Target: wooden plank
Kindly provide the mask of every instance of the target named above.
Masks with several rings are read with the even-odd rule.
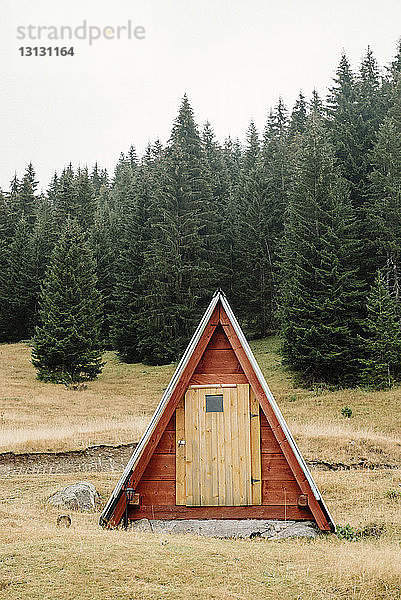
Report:
[[[262,504],[267,505],[297,505],[300,492],[298,485],[294,482],[296,485],[294,487],[293,482],[273,482],[279,485],[272,486],[273,481],[263,481],[262,492]]]
[[[270,427],[260,427],[260,453],[280,453],[282,452],[280,447]]]
[[[223,397],[224,409],[223,413],[224,417],[224,442],[223,446],[224,462],[223,480],[225,483],[225,505],[229,506],[234,504],[233,491],[233,468],[232,445],[231,414],[230,393],[232,389],[223,389]],[[222,505],[222,500],[220,500],[218,504]]]
[[[202,373],[195,373],[191,378],[189,385],[208,385],[212,387],[217,384],[230,384],[249,383],[245,374],[237,373],[212,373],[208,374]]]
[[[207,349],[198,364],[195,373],[240,373],[244,373],[237,358],[232,348],[229,349]]]
[[[129,508],[129,518],[134,520],[143,518],[154,519],[271,519],[308,520],[313,519],[312,513],[308,507],[302,508],[292,505],[285,506],[281,505],[273,506],[217,506],[199,507],[177,506],[168,507],[168,506],[153,505],[149,506],[143,505],[136,509]]]
[[[185,502],[187,506],[192,506],[193,502],[193,480],[192,476],[193,464],[193,446],[192,439],[194,434],[193,427],[193,398],[196,394],[196,390],[188,390],[185,395],[185,412],[186,456],[186,472],[185,476],[186,482],[186,497]]]
[[[155,453],[170,453],[174,454],[176,452],[175,448],[176,444],[176,432],[174,431],[166,430],[163,434],[157,446],[156,445]]]
[[[205,403],[206,405],[205,394],[210,392],[210,390],[198,389],[197,394],[198,401],[197,406],[199,426],[199,464],[200,466],[198,474],[200,491],[200,500],[199,504],[203,506],[210,503],[211,491],[209,484],[208,477],[209,459],[207,451],[206,428],[206,410]]]
[[[260,416],[260,412],[259,403],[255,396],[255,395],[251,387],[250,392],[250,435],[251,457],[251,476],[254,481],[252,485],[252,504],[259,505],[262,503],[262,488],[261,465],[261,439]]]
[[[218,325],[206,349],[231,349],[231,345],[221,325]]]
[[[149,463],[142,476],[142,480],[171,480],[175,481],[176,477],[175,467],[176,459],[173,454],[154,454],[149,462]]]
[[[181,399],[175,411],[176,419],[176,432],[175,439],[177,444],[175,449],[176,455],[176,505],[186,505],[186,445],[181,445],[179,441],[185,441],[185,412],[184,399]],[[166,434],[166,431],[160,440],[162,441]],[[161,442],[160,441],[158,447],[159,447]]]
[[[174,482],[169,480],[170,481],[146,481],[142,480],[139,484],[137,488],[140,498],[140,505],[164,505],[172,507],[176,504],[176,492]]]
[[[238,439],[239,457],[240,485],[240,504],[245,505],[252,504],[251,493],[251,459],[250,436],[249,392],[249,384],[237,386],[237,393],[238,401],[237,405],[239,441]]]
[[[218,446],[219,433],[218,426],[219,428],[218,417],[219,413],[210,413],[211,419],[211,446],[210,451],[212,463],[212,500],[211,505],[219,505],[219,464],[218,460],[219,458],[220,450]]]
[[[225,466],[225,416],[224,412],[216,413],[216,441],[218,452],[217,456],[218,466],[218,504],[224,506],[226,503],[226,489]],[[225,399],[223,390],[223,404]]]
[[[172,431],[174,432],[176,428],[175,419],[175,412],[174,412],[171,417],[166,426],[164,431]]]
[[[261,480],[269,480],[294,481],[295,479],[294,475],[285,457],[281,454],[261,454]]]
[[[229,390],[230,402],[231,434],[231,438],[232,474],[233,479],[232,490],[232,505],[242,505],[241,498],[240,461],[239,445],[240,441],[240,425],[238,417],[239,415],[239,407],[238,388]]]

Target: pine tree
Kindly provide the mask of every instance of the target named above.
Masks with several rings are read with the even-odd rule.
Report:
[[[109,180],[107,172],[105,169],[100,170],[96,162],[95,165],[91,173],[90,177],[96,196],[99,196],[101,187],[109,187]]]
[[[12,180],[11,180],[7,199],[10,210],[14,224],[18,221],[21,216],[20,213],[20,200],[19,196],[20,192],[20,183],[17,177],[16,172]]]
[[[0,341],[17,342],[30,337],[33,332],[33,320],[35,308],[35,290],[36,286],[32,244],[32,231],[30,225],[23,216],[17,224],[12,238],[5,251],[5,263],[0,273]]]
[[[330,90],[328,98],[328,105],[329,127],[336,154],[342,174],[347,180],[350,186],[351,199],[354,206],[360,206],[362,201],[358,193],[358,188],[361,176],[359,163],[361,152],[359,131],[360,127],[360,116],[357,104],[357,94],[355,77],[347,56],[343,53],[334,80],[334,85]]]
[[[254,269],[254,263],[258,258],[260,230],[263,225],[263,218],[260,213],[261,199],[263,192],[258,165],[260,150],[259,134],[253,121],[251,121],[246,132],[246,143],[241,156],[238,180],[235,189],[235,196],[233,218],[231,224],[232,248],[232,269],[234,274],[232,283],[233,305],[248,334],[256,336],[260,334],[259,311],[255,315],[249,305],[252,300],[249,290],[254,294],[255,277],[259,280],[260,273],[258,269]],[[255,235],[258,238],[255,245]],[[251,253],[251,264],[249,262]]]
[[[281,99],[278,104],[270,114],[264,134],[263,141],[258,153],[250,152],[256,158],[251,169],[242,168],[241,179],[238,187],[239,201],[238,222],[236,236],[237,244],[237,271],[238,283],[235,289],[238,311],[249,334],[259,337],[269,334],[276,328],[276,283],[278,251],[283,229],[283,215],[287,199],[289,180],[289,159],[287,133],[288,129],[288,119],[286,109]],[[255,138],[251,129],[247,142],[253,146]],[[245,152],[249,154],[249,147]]]
[[[57,173],[58,172],[55,172],[51,180],[47,190],[47,195],[49,202],[53,208],[54,206],[55,208],[57,201],[57,197],[59,186],[59,179]]]
[[[118,270],[116,263],[117,256],[122,247],[121,232],[121,228],[118,227],[116,210],[112,208],[110,198],[110,190],[103,185],[100,190],[95,213],[93,226],[90,233],[90,244],[93,254],[96,266],[96,273],[98,284],[98,289],[101,295],[104,316],[101,333],[102,344],[106,347],[111,347],[111,327],[115,319],[114,312],[114,302],[113,298]]]
[[[32,354],[32,361],[38,372],[38,378],[42,380],[68,384],[94,379],[102,370],[100,339],[101,317],[101,308],[100,295],[96,288],[95,266],[92,255],[81,230],[76,221],[68,218],[63,233],[52,254],[52,258],[44,280],[40,299],[39,324],[36,328]]]
[[[36,194],[38,183],[36,180],[36,175],[32,163],[29,163],[20,185],[18,197],[19,203],[18,211],[20,219],[23,215],[30,225],[33,225],[36,213],[37,198]]]
[[[125,199],[119,225],[119,249],[116,261],[116,281],[113,308],[113,317],[111,325],[111,333],[115,348],[122,359],[127,362],[135,362],[144,358],[139,345],[142,338],[144,327],[145,335],[150,323],[146,322],[146,300],[147,292],[142,283],[144,264],[144,254],[148,247],[150,237],[149,230],[149,208],[154,182],[154,158],[150,147],[141,164],[137,169],[135,175],[132,194]]]
[[[312,111],[296,157],[294,183],[286,215],[282,260],[281,317],[284,355],[289,365],[301,372],[308,381],[316,380],[344,384],[354,384],[358,378],[361,349],[360,333],[363,314],[363,287],[358,276],[358,265],[360,261],[355,221],[346,183],[340,176],[335,163],[333,147],[329,143],[322,118]]]
[[[365,355],[363,375],[363,381],[376,388],[391,387],[395,381],[399,380],[401,376],[401,336],[400,319],[398,313],[398,305],[392,297],[387,286],[384,274],[379,270],[376,278],[367,299],[367,317],[365,323]]]
[[[145,254],[143,280],[147,295],[143,301],[141,318],[143,325],[138,347],[143,361],[151,363],[168,362],[178,357],[190,338],[201,314],[216,285],[215,259],[216,249],[213,245],[213,206],[211,189],[208,181],[204,150],[188,98],[184,96],[178,115],[173,127],[168,147],[160,164],[158,182],[154,189],[150,211],[150,226],[153,234]]]
[[[6,282],[6,280],[1,274],[5,274],[7,268],[9,247],[11,242],[14,228],[13,225],[13,217],[8,199],[7,200],[0,189],[0,286],[0,290]],[[0,307],[0,315],[2,311]]]
[[[216,285],[228,292],[232,278],[230,259],[230,247],[233,234],[228,214],[230,203],[231,179],[226,164],[221,146],[217,143],[213,129],[208,121],[202,130],[202,141],[205,157],[206,176],[211,188],[213,217],[210,222],[210,227],[208,233],[210,244],[215,250],[214,255],[214,269],[216,273]]]
[[[96,206],[95,197],[95,190],[89,175],[87,167],[78,169],[74,184],[76,195],[76,215],[80,224],[85,230],[89,230],[93,223]]]
[[[298,136],[304,132],[305,130],[307,119],[307,103],[305,97],[301,91],[298,97],[292,110],[288,128],[288,138],[292,141]]]
[[[39,297],[41,286],[43,280],[50,261],[52,251],[57,240],[57,227],[53,208],[48,199],[42,195],[38,199],[35,221],[31,237],[32,267],[33,265],[33,294],[34,296],[33,323],[36,323]]]
[[[55,203],[55,214],[59,227],[63,228],[68,217],[75,218],[79,216],[79,205],[75,183],[74,171],[70,163],[67,168],[63,170],[58,182]]]
[[[377,264],[381,267],[385,267],[392,291],[397,302],[401,301],[401,160],[401,111],[398,119],[396,107],[380,127],[376,143],[371,157],[373,170],[370,176],[371,184],[370,191],[371,199],[367,213],[370,225],[370,234],[369,238],[376,253]],[[401,79],[397,86],[399,95],[398,103],[401,107]]]

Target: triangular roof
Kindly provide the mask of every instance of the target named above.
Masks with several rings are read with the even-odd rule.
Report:
[[[139,481],[164,430],[180,399],[185,392],[191,378],[216,328],[221,324],[224,328],[241,367],[251,385],[272,430],[303,493],[312,494],[310,508],[319,527],[324,530],[335,530],[335,525],[310,472],[259,367],[248,343],[223,292],[217,290],[214,295],[176,369],[147,428],[129,460],[125,469],[102,512],[100,519],[101,524],[117,525],[121,519],[125,506],[120,500],[124,488],[129,482],[134,487]]]

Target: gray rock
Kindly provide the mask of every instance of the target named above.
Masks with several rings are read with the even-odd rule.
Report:
[[[82,481],[68,486],[57,492],[47,500],[49,503],[59,508],[66,508],[77,511],[94,511],[99,500],[99,495],[94,485],[88,482]]]
[[[319,531],[313,522],[303,522],[253,519],[245,520],[218,520],[214,519],[206,520],[197,520],[193,519],[183,520],[154,520],[142,519],[133,524],[133,530],[140,532],[152,532],[162,534],[194,534],[208,537],[227,538],[250,538],[283,539],[293,537],[317,537]]]
[[[152,532],[153,530],[150,522],[148,519],[144,518],[133,522],[132,525],[132,529],[136,531],[136,532],[145,533]]]
[[[275,535],[269,538],[275,540],[279,540],[293,538],[315,538],[319,536],[320,532],[316,525],[312,522],[293,522],[286,527],[282,529]]]

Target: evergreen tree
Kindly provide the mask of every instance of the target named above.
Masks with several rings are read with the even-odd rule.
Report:
[[[400,379],[401,373],[401,337],[400,320],[398,314],[398,305],[392,297],[387,286],[385,276],[379,271],[367,299],[367,318],[365,322],[365,350],[366,356],[364,363],[363,377],[365,382],[377,388],[390,387],[395,381]]]
[[[79,216],[79,204],[75,182],[74,172],[71,163],[67,168],[63,170],[58,182],[55,200],[55,214],[59,227],[63,228],[68,217],[75,218]]]
[[[161,363],[177,359],[191,336],[216,284],[215,260],[216,250],[212,242],[213,238],[214,215],[211,189],[208,181],[204,150],[188,99],[185,95],[173,128],[168,147],[160,164],[158,182],[155,187],[150,208],[150,226],[153,234],[145,254],[143,276],[143,282],[147,293],[142,304],[140,319],[143,324],[138,346],[142,360],[149,363]]]
[[[89,176],[87,167],[78,170],[75,180],[76,206],[76,215],[80,224],[85,230],[89,230],[93,223],[94,215],[96,207],[95,196],[95,191],[90,176]]]
[[[19,209],[18,211],[20,219],[23,215],[30,225],[33,225],[36,213],[37,198],[36,194],[38,183],[36,180],[36,175],[32,163],[29,163],[20,185],[18,197],[19,199]]]
[[[43,280],[50,261],[52,251],[57,240],[57,227],[53,208],[48,199],[41,195],[38,200],[34,227],[32,231],[31,244],[33,275],[33,294],[34,298],[33,319],[33,323],[36,322],[39,298],[41,286]]]
[[[204,127],[202,133],[202,141],[205,154],[205,160],[206,176],[211,188],[213,217],[208,234],[210,243],[215,248],[214,257],[214,268],[216,272],[216,285],[228,292],[232,278],[230,258],[230,248],[233,232],[230,228],[231,224],[228,215],[230,200],[231,180],[224,157],[222,147],[217,143],[214,132],[209,122],[207,122]]]
[[[304,132],[305,130],[307,119],[307,103],[304,95],[300,92],[293,109],[291,115],[288,130],[288,136],[290,140],[294,140],[298,136]]]
[[[363,288],[358,276],[358,265],[360,261],[355,221],[346,183],[340,176],[335,162],[333,149],[328,141],[324,125],[320,116],[312,112],[296,156],[294,184],[286,214],[285,231],[282,255],[281,317],[284,355],[290,366],[301,372],[307,380],[346,384],[354,384],[358,379],[361,344],[360,337],[363,314]]]
[[[93,188],[96,196],[99,196],[101,187],[108,187],[109,183],[108,175],[106,169],[100,170],[97,163],[96,163],[91,173],[90,177]]]
[[[254,261],[258,258],[257,253],[259,249],[254,242],[255,235],[260,236],[260,227],[264,227],[260,214],[261,198],[263,194],[263,187],[258,170],[258,163],[260,151],[260,145],[259,134],[252,120],[246,132],[246,142],[241,156],[238,180],[235,186],[235,198],[233,208],[233,219],[231,223],[232,249],[232,266],[233,276],[232,285],[233,305],[235,310],[249,334],[254,335],[259,335],[259,311],[253,315],[249,305],[251,300],[249,291],[255,292],[251,281],[259,278],[260,272],[254,273]],[[249,262],[251,253],[251,264]]]
[[[33,331],[33,319],[35,308],[35,273],[33,261],[32,236],[31,227],[23,216],[17,224],[11,240],[6,250],[3,268],[0,273],[0,341],[16,342],[30,337]]]
[[[150,241],[149,226],[149,208],[154,182],[154,158],[150,147],[141,164],[136,171],[132,195],[125,199],[119,225],[119,249],[116,261],[116,282],[114,298],[111,332],[115,347],[120,357],[127,362],[135,362],[144,358],[139,346],[143,333],[143,327],[146,335],[149,324],[145,313],[146,307],[146,297],[149,292],[143,285],[144,255]]]
[[[7,268],[9,247],[12,239],[13,229],[13,218],[9,204],[4,195],[0,189],[0,286],[4,286],[6,282],[5,278],[3,278],[1,274],[5,274]],[[2,311],[0,307],[0,315]]]
[[[377,264],[381,267],[386,267],[386,272],[393,295],[398,303],[401,299],[401,159],[401,77],[395,84],[393,95],[393,105],[379,130],[376,143],[371,156],[373,169],[370,175],[370,200],[367,212],[370,228],[368,232],[370,241],[375,251]]]
[[[47,190],[47,195],[49,202],[53,208],[54,206],[55,208],[57,201],[57,197],[59,186],[59,179],[57,173],[58,172],[55,172],[51,180]]]
[[[245,327],[251,335],[260,337],[272,332],[276,326],[276,283],[278,251],[283,229],[283,216],[287,198],[289,182],[289,158],[287,134],[288,130],[288,120],[286,108],[281,100],[270,114],[259,153],[251,152],[256,158],[251,169],[242,168],[240,185],[238,186],[239,202],[238,222],[236,235],[237,245],[237,270],[238,282],[235,288],[238,313],[242,318]],[[248,144],[254,145],[254,133],[251,128]],[[249,155],[249,147],[244,152]]]
[[[16,173],[11,181],[7,200],[13,220],[14,224],[15,224],[17,220],[21,217],[20,212],[20,200],[19,196],[20,192],[20,183],[17,177]]]
[[[104,315],[101,333],[102,342],[105,347],[111,347],[111,327],[114,320],[114,303],[113,298],[118,268],[116,264],[117,255],[122,245],[121,232],[117,225],[117,212],[111,207],[110,196],[110,192],[107,187],[101,186],[94,218],[94,223],[90,233],[90,244],[93,254],[96,266],[96,273],[98,284],[98,289],[101,294]]]
[[[52,258],[44,280],[40,299],[39,324],[36,328],[32,356],[32,361],[38,372],[38,378],[44,381],[69,384],[96,378],[102,369],[100,339],[101,317],[101,308],[100,295],[96,288],[95,267],[92,254],[81,230],[76,221],[68,218],[63,233],[52,254]]]

